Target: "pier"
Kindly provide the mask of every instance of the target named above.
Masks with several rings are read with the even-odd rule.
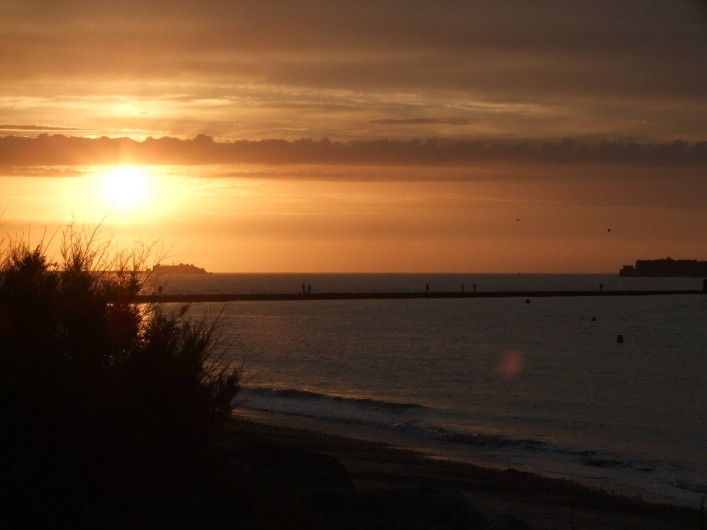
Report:
[[[137,303],[189,303],[212,302],[251,301],[304,301],[327,300],[363,300],[386,299],[459,299],[506,298],[521,298],[576,297],[644,296],[706,294],[707,290],[584,290],[562,291],[500,291],[456,292],[444,291],[436,292],[432,291],[410,292],[339,292],[317,293],[266,293],[200,294],[165,294],[143,295],[137,297]]]

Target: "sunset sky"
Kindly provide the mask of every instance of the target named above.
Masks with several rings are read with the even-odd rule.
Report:
[[[160,241],[172,260],[193,262],[211,271],[522,272],[614,272],[639,258],[707,258],[707,8],[702,0],[385,1],[311,0],[296,1],[78,0],[0,0],[0,219],[2,234],[26,233],[35,241],[69,222],[100,224],[119,243]]]

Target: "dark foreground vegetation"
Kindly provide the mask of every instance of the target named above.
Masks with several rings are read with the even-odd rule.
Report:
[[[0,517],[18,526],[59,526],[63,523],[107,527],[158,519],[164,524],[165,513],[182,520],[188,513],[203,521],[204,512],[225,513],[215,506],[225,495],[219,472],[219,430],[230,414],[232,399],[240,387],[240,368],[213,361],[218,355],[214,324],[189,320],[186,308],[172,313],[157,305],[137,305],[136,300],[145,280],[143,262],[146,254],[139,249],[129,254],[111,253],[109,245],[96,242],[96,232],[77,231],[70,227],[64,233],[58,263],[50,262],[43,243],[33,248],[24,240],[3,241],[0,269],[0,454]]]

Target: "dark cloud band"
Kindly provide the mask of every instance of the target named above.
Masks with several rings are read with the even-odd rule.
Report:
[[[641,165],[670,164],[707,166],[707,142],[689,143],[680,141],[658,144],[641,144],[633,142],[606,142],[584,143],[567,139],[560,141],[484,141],[436,139],[340,141],[303,139],[291,141],[275,139],[254,141],[217,142],[205,134],[187,140],[169,137],[139,141],[128,138],[91,138],[44,134],[34,138],[15,136],[0,137],[0,165],[84,165],[129,163],[175,165],[248,163],[281,164],[416,165],[442,166],[447,165],[468,165],[484,162],[534,163],[603,163]]]

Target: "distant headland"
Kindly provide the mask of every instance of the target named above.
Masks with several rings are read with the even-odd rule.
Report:
[[[175,265],[166,265],[158,264],[153,267],[151,271],[148,268],[148,271],[156,274],[210,274],[204,269],[191,264],[186,264],[180,263]]]
[[[635,266],[629,265],[624,265],[619,272],[619,276],[632,277],[707,277],[707,261],[689,260],[674,260],[669,257],[664,259],[650,260],[637,260]]]

